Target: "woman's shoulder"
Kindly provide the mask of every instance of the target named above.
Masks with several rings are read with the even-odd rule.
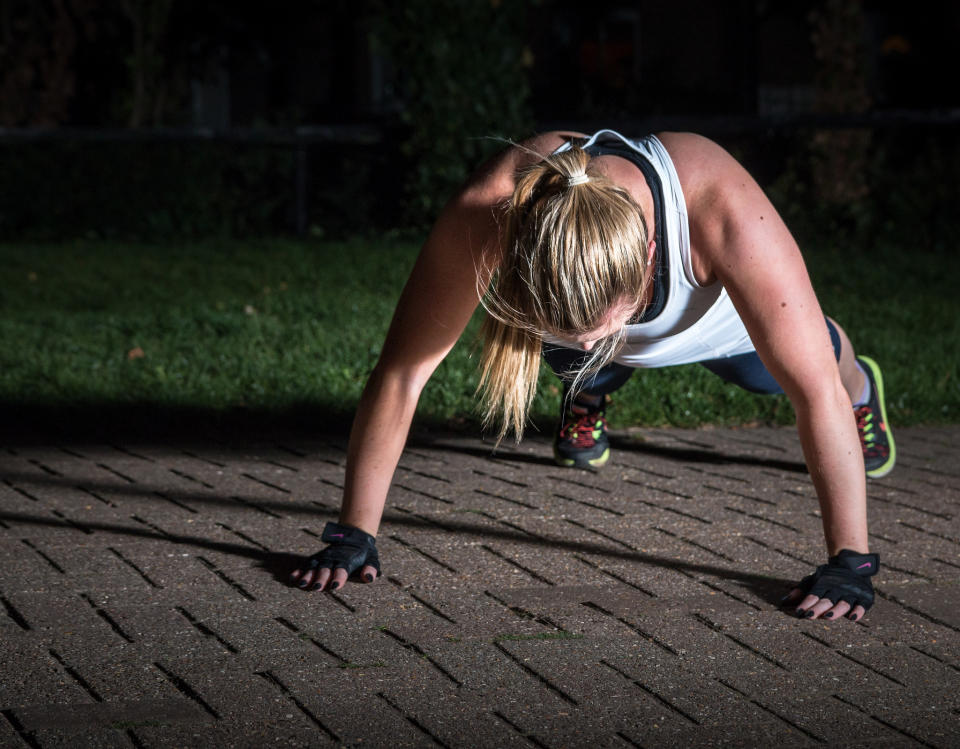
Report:
[[[716,193],[729,187],[734,180],[742,182],[745,172],[743,168],[731,154],[719,144],[704,136],[687,132],[664,132],[655,134],[668,153],[675,169],[689,210],[693,209],[702,201],[712,201],[716,199]]]
[[[658,132],[655,137],[663,144],[681,179],[681,183],[700,177],[701,178],[713,172],[718,166],[722,167],[726,163],[733,160],[729,153],[720,145],[707,137],[692,132]]]

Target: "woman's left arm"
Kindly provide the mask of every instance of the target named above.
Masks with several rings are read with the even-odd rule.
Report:
[[[843,549],[868,554],[865,476],[863,458],[849,397],[843,385],[826,324],[797,243],[765,194],[743,167],[718,145],[697,136],[681,137],[678,171],[684,184],[684,169],[689,177],[684,185],[690,217],[691,247],[701,270],[723,282],[763,362],[794,405],[803,453],[819,499],[828,555],[833,557]],[[798,608],[815,617],[834,609],[829,618],[850,612],[852,618],[863,617],[863,607],[837,606],[809,595]]]

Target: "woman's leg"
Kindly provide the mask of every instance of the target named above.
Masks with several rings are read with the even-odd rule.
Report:
[[[856,355],[848,336],[832,319],[826,317],[826,324],[830,335],[843,384],[850,398],[860,437],[867,477],[879,478],[892,471],[896,456],[895,445],[886,415],[883,377],[878,366],[871,358]],[[722,378],[752,392],[761,393],[783,393],[781,389],[755,352],[737,356],[702,362],[702,365]]]
[[[782,394],[783,390],[763,364],[758,354],[755,352],[700,362],[706,368],[723,379],[751,392],[762,394]],[[830,319],[826,317],[826,329],[830,337],[838,364],[844,356],[844,348],[847,352],[846,356],[853,358],[852,348],[845,334]],[[856,363],[853,359],[852,366],[856,369]]]
[[[866,473],[869,478],[880,478],[888,474],[894,467],[896,458],[895,442],[886,416],[884,382],[880,368],[874,360],[865,356],[857,356],[845,332],[833,320],[827,319],[835,327],[841,341],[841,351],[838,360],[841,378],[853,405],[862,447]]]
[[[566,467],[599,468],[609,459],[609,441],[607,437],[605,416],[606,396],[623,386],[633,372],[632,368],[613,362],[604,366],[584,382],[581,390],[568,402],[568,395],[570,384],[577,374],[589,361],[589,355],[577,350],[546,344],[543,348],[543,355],[553,370],[564,383],[560,422],[554,440],[554,452],[556,463]]]
[[[826,318],[833,326],[840,341],[840,353],[838,357],[838,364],[842,382],[853,404],[861,402],[866,383],[865,371],[858,364],[853,346],[845,331],[830,317]]]

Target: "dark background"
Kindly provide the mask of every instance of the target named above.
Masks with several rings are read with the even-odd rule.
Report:
[[[0,238],[114,237],[151,240],[187,236],[295,233],[326,236],[426,225],[458,182],[505,138],[517,139],[541,129],[614,127],[631,136],[669,128],[703,131],[733,150],[771,191],[782,209],[861,232],[902,203],[907,187],[942,207],[928,210],[932,241],[944,242],[956,196],[957,132],[960,89],[955,80],[960,3],[880,0],[645,0],[585,3],[566,0],[411,0],[401,3],[355,0],[293,0],[272,4],[242,0],[0,0]]]

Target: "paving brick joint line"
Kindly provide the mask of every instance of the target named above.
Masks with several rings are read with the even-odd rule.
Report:
[[[793,430],[776,428],[687,430],[655,429],[613,434],[614,456],[602,472],[564,471],[553,465],[550,444],[541,436],[494,451],[478,437],[442,432],[414,434],[397,470],[378,541],[385,577],[371,585],[352,583],[333,593],[306,593],[285,583],[297,560],[320,549],[319,530],[336,515],[343,486],[345,443],[294,436],[243,443],[6,445],[0,451],[0,747],[349,746],[534,747],[895,746],[958,747],[960,741],[960,479],[955,452],[960,426],[899,429],[900,464],[889,478],[868,483],[871,544],[881,556],[877,604],[860,623],[799,620],[777,607],[780,595],[823,557],[819,512]]]

